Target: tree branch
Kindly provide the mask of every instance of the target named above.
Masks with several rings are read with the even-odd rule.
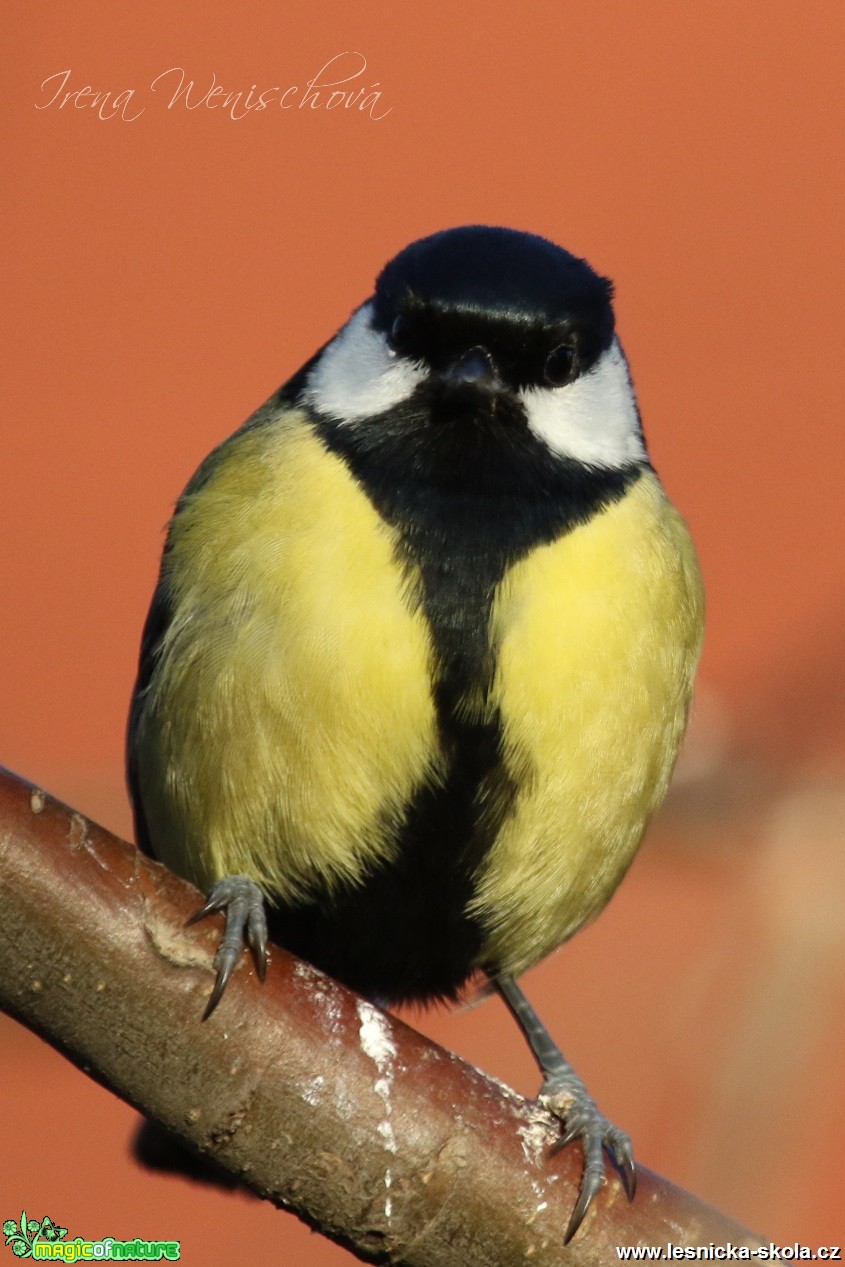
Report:
[[[576,1145],[549,1159],[555,1128],[548,1114],[278,948],[262,987],[244,956],[214,1017],[203,1025],[199,1019],[214,978],[211,963],[222,925],[218,918],[186,931],[183,924],[200,902],[196,891],[130,846],[22,780],[0,771],[0,1005],[60,1049],[81,1068],[268,1199],[300,1216],[363,1259],[426,1267],[508,1267],[512,1264],[605,1264],[616,1260],[616,1245],[759,1244],[749,1232],[642,1168],[638,1196],[630,1206],[616,1177],[610,1177],[573,1244],[564,1250],[561,1242],[576,1195],[582,1156]]]

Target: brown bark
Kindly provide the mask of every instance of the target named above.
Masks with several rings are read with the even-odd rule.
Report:
[[[18,778],[0,772],[0,1005],[66,1053],[76,1064],[276,1204],[293,1211],[361,1257],[422,1267],[505,1267],[512,1264],[606,1264],[616,1260],[617,1245],[758,1244],[750,1233],[657,1176],[640,1168],[637,1200],[629,1206],[617,1176],[611,1173],[576,1239],[565,1250],[561,1242],[577,1192],[581,1155],[578,1144],[548,1158],[555,1127],[546,1113],[400,1023],[378,1012],[314,969],[276,949],[263,987],[244,956],[215,1015],[204,1025],[199,1020],[213,980],[211,961],[221,929],[219,916],[187,931],[183,924],[200,902],[196,891],[130,846]]]

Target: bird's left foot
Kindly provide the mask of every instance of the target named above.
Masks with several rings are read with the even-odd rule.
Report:
[[[636,1189],[636,1174],[631,1141],[628,1135],[605,1118],[576,1074],[570,1069],[546,1078],[537,1100],[560,1120],[564,1132],[551,1148],[552,1153],[558,1152],[576,1138],[582,1139],[584,1166],[578,1199],[570,1219],[565,1238],[565,1244],[573,1238],[593,1200],[604,1182],[605,1170],[603,1150],[607,1150],[620,1171],[629,1201],[633,1200]]]
[[[226,924],[224,934],[213,962],[218,975],[202,1019],[207,1020],[220,1001],[236,963],[248,941],[260,980],[264,980],[268,958],[267,948],[268,931],[263,894],[258,885],[246,876],[236,875],[223,878],[214,884],[205,903],[186,923],[190,925],[217,911],[226,910]]]

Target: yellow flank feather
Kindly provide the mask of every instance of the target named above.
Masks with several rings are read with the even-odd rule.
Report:
[[[288,411],[268,424],[247,426],[208,459],[187,491],[171,527],[163,574],[173,613],[141,713],[137,747],[141,791],[157,857],[204,888],[225,874],[244,873],[281,897],[293,897],[317,881],[328,887],[360,879],[376,862],[390,855],[396,822],[421,783],[438,779],[435,711],[430,691],[431,653],[429,630],[408,592],[409,582],[395,558],[396,534],[382,521],[341,460],[326,451],[300,412]]]
[[[519,788],[516,803],[483,866],[473,907],[487,931],[481,958],[516,976],[536,962],[601,910],[625,874],[650,817],[664,795],[684,729],[703,629],[703,598],[697,560],[686,526],[665,496],[656,477],[647,472],[619,502],[550,545],[537,549],[506,573],[496,596],[491,633],[500,650],[492,701],[502,709],[507,765]]]

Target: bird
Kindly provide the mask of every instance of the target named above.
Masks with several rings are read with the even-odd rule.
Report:
[[[543,1079],[538,1099],[560,1122],[556,1149],[580,1138],[584,1156],[579,1191],[565,1236],[571,1240],[605,1179],[605,1150],[633,1200],[637,1178],[630,1137],[604,1116],[516,980],[596,916],[614,893],[664,795],[686,726],[703,632],[702,580],[689,528],[668,498],[649,458],[628,363],[616,332],[612,282],[546,237],[512,228],[470,224],[441,230],[404,246],[378,273],[373,293],[296,374],[203,461],[176,504],[144,633],[128,728],[127,771],[138,845],[208,895],[194,919],[222,910],[226,919],[206,1018],[216,1009],[239,957],[250,950],[263,981],[270,942],[288,949],[382,1007],[459,1000],[474,981],[499,994],[526,1037]]]

